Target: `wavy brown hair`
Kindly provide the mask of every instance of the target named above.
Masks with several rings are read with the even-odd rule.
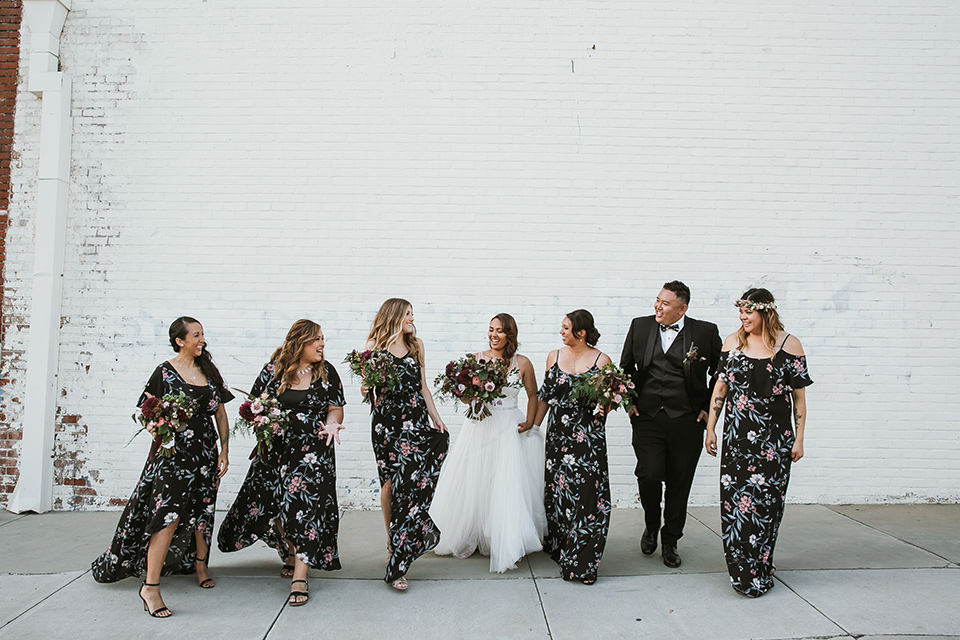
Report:
[[[771,353],[775,353],[777,337],[784,326],[775,308],[756,309],[762,320],[761,336],[763,343]],[[764,288],[752,288],[743,293],[740,299],[744,301],[773,304],[775,300],[773,295]],[[742,325],[737,330],[738,350],[743,350],[747,345],[747,334]]]
[[[517,353],[518,347],[518,328],[515,320],[510,314],[504,313],[499,313],[490,320],[498,320],[501,324],[506,340],[506,344],[504,348],[504,360],[509,360]]]
[[[404,346],[420,367],[424,367],[424,357],[416,338],[416,329],[410,334],[403,333],[403,324],[407,311],[412,309],[412,304],[406,300],[398,298],[390,298],[383,303],[377,313],[367,340],[374,342],[373,349],[386,349],[398,339],[402,339]]]
[[[276,349],[270,359],[274,364],[274,379],[281,379],[281,384],[278,390],[278,394],[283,392],[296,382],[300,359],[305,347],[321,336],[321,328],[319,324],[307,319],[299,319],[291,326],[282,345]],[[327,384],[328,380],[324,357],[320,362],[314,364],[311,376],[311,385],[319,379]]]

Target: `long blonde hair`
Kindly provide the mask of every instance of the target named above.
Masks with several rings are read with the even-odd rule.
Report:
[[[377,313],[367,340],[374,342],[373,349],[386,349],[398,339],[402,339],[404,345],[419,366],[424,367],[424,359],[416,337],[416,330],[412,333],[407,334],[403,333],[403,325],[407,311],[412,309],[411,303],[406,300],[398,298],[390,298],[383,303]]]
[[[758,305],[755,309],[761,317],[762,321],[761,336],[763,343],[771,353],[775,352],[777,339],[784,326],[778,315],[776,308],[774,296],[764,288],[751,288],[745,292],[735,304],[739,307],[752,307],[751,303]],[[747,334],[742,325],[737,330],[738,349],[742,351],[747,345]]]
[[[289,330],[284,342],[271,356],[271,360],[274,364],[274,379],[281,379],[281,384],[277,393],[282,393],[296,382],[300,358],[305,347],[321,336],[321,328],[319,324],[307,319],[300,319],[293,324]],[[311,376],[311,384],[320,379],[326,384],[328,380],[324,357],[317,363],[313,364]]]

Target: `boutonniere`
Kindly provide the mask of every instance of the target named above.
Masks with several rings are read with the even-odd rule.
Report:
[[[701,361],[705,361],[707,359],[704,357],[699,357],[698,351],[698,347],[693,343],[690,350],[686,354],[684,358],[683,363],[685,365],[697,360]]]

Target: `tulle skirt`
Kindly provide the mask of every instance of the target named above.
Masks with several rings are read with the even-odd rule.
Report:
[[[452,555],[462,558],[470,557],[476,550],[490,557],[490,572],[501,572],[517,568],[517,562],[526,555],[542,548],[541,541],[546,525],[543,497],[544,467],[544,438],[538,427],[521,434],[517,432],[518,425],[526,416],[518,409],[494,409],[491,416],[480,422],[466,419],[458,437],[441,472],[430,513],[441,532],[440,543],[433,551],[439,555]]]

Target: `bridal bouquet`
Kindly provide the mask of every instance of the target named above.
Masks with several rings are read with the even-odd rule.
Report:
[[[376,395],[378,390],[382,392],[392,390],[400,385],[400,374],[390,353],[382,349],[361,351],[353,350],[345,357],[344,362],[348,364],[351,372],[362,380],[362,385],[368,389],[364,397],[364,403],[379,404]]]
[[[587,403],[595,403],[605,408],[608,412],[622,407],[626,412],[632,408],[637,397],[634,383],[622,368],[612,363],[604,364],[594,375],[581,377],[573,383],[572,396]]]
[[[238,390],[249,398],[239,406],[239,417],[234,426],[234,432],[251,433],[256,437],[258,450],[263,455],[272,448],[275,439],[283,434],[289,426],[291,410],[283,408],[277,398],[266,392],[259,396],[255,397]]]
[[[161,397],[151,396],[147,397],[140,406],[140,414],[132,416],[133,420],[143,426],[133,436],[145,430],[160,438],[158,452],[161,456],[169,458],[176,454],[174,434],[184,431],[198,408],[196,401],[181,391],[177,394],[168,394]]]
[[[434,381],[440,397],[464,401],[468,405],[466,416],[473,420],[480,421],[491,415],[487,402],[504,397],[502,389],[512,384],[508,381],[509,365],[506,361],[477,359],[476,355],[470,354],[463,358],[448,363],[443,374],[438,375]],[[522,383],[514,383],[514,386],[522,386]]]

